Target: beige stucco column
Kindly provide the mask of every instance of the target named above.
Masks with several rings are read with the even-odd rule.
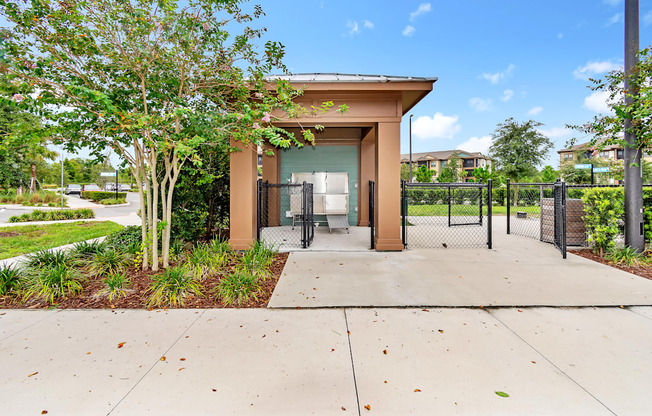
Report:
[[[400,228],[400,122],[395,122],[378,122],[377,139],[375,148],[376,164],[376,194],[375,199],[376,211],[375,248],[380,251],[402,251],[404,248],[401,237]]]
[[[263,182],[267,181],[271,184],[276,184],[280,183],[280,154],[281,150],[277,149],[266,141],[263,154],[263,173],[262,178]],[[266,200],[267,204],[262,208],[268,212],[264,212],[268,221],[267,226],[271,227],[280,226],[280,207],[281,199],[278,195],[279,191],[276,187],[267,191],[268,193]],[[270,156],[265,153],[266,150],[270,150],[274,152],[274,155]]]
[[[231,139],[231,146],[242,150],[230,153],[230,238],[229,243],[234,250],[246,250],[255,242],[257,229],[256,223],[257,187],[257,151]]]
[[[374,126],[362,139],[360,147],[360,164],[359,187],[360,198],[359,211],[359,226],[369,226],[369,180],[375,180],[375,159],[376,129]]]

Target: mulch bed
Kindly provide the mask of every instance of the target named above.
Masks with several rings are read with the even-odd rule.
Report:
[[[618,265],[603,257],[601,257],[590,250],[576,250],[568,252],[594,261],[634,274],[651,280],[652,280],[652,265],[639,266],[635,267],[630,267],[623,265]]]
[[[152,276],[160,272],[145,271],[130,269],[127,275],[131,282],[128,295],[109,301],[107,297],[99,297],[93,296],[103,288],[102,278],[90,278],[85,282],[82,293],[62,299],[54,305],[41,301],[30,301],[22,302],[20,298],[7,296],[0,298],[0,309],[47,309],[53,307],[59,309],[159,309],[147,307],[148,291]],[[261,284],[262,288],[256,299],[246,304],[225,306],[214,296],[214,289],[220,280],[221,276],[212,276],[202,280],[204,297],[196,296],[189,297],[181,308],[187,309],[224,308],[265,308],[270,300],[288,257],[289,253],[278,253],[270,267],[271,275]],[[165,309],[175,309],[173,305],[167,305]]]

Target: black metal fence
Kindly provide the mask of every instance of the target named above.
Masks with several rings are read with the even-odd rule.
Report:
[[[297,184],[271,184],[267,181],[258,180],[257,235],[258,241],[264,241],[273,245],[278,249],[301,248],[308,248],[314,239],[313,185],[309,183]]]
[[[554,183],[511,183],[508,179],[506,187],[495,189],[494,193],[497,204],[506,206],[507,226],[507,234],[514,234],[552,243],[554,238]]]
[[[476,183],[408,183],[403,181],[401,185],[401,201],[402,231],[403,243],[406,248],[416,247],[425,248],[467,248],[492,247],[492,185]]]

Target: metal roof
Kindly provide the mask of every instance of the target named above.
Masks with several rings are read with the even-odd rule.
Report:
[[[420,77],[398,76],[376,75],[354,74],[328,73],[299,73],[301,74],[279,75],[269,75],[264,78],[268,80],[275,80],[277,79],[286,80],[293,83],[303,82],[308,83],[374,83],[399,82],[434,82],[439,79],[436,77]]]
[[[448,160],[454,153],[458,155],[462,153],[467,155],[472,158],[479,158],[490,159],[489,157],[484,155],[480,152],[469,152],[459,149],[454,150],[436,151],[431,152],[427,152],[413,153],[412,158],[413,161],[433,159],[438,160]],[[401,154],[401,160],[409,160],[409,154]]]

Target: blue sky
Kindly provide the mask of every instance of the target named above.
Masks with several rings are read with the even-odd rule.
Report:
[[[582,124],[605,109],[604,98],[588,89],[588,77],[599,77],[623,64],[624,0],[525,1],[515,0],[420,1],[354,0],[273,0],[261,4],[267,15],[261,22],[268,30],[268,38],[282,42],[286,47],[286,64],[292,72],[330,72],[440,77],[432,93],[413,109],[413,152],[462,148],[469,151],[486,151],[496,125],[509,117],[522,121],[532,119],[545,123],[541,129],[555,142],[555,150],[562,148],[568,139],[578,134],[563,127],[567,124]],[[640,0],[640,41],[642,47],[652,44],[652,0]],[[402,152],[408,152],[408,116],[402,123]],[[558,168],[558,155],[552,151],[547,162]]]

